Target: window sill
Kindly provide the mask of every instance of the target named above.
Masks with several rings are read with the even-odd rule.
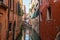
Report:
[[[53,20],[54,19],[50,19],[45,21],[48,23],[51,23]]]
[[[48,21],[52,21],[54,19],[47,19],[49,20],[45,20]]]

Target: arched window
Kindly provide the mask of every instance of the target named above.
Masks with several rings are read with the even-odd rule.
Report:
[[[58,35],[57,40],[60,40],[60,35]]]
[[[42,21],[42,11],[40,14],[40,21]]]
[[[52,15],[51,12],[51,7],[48,7],[47,12],[47,20],[51,20]]]
[[[60,32],[58,32],[56,36],[55,40],[60,40]]]

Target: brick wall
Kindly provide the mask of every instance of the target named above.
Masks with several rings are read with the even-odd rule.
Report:
[[[59,20],[60,14],[60,10],[59,12],[60,8],[60,1],[59,0],[56,2],[52,2],[55,0],[49,0],[46,4],[46,0],[45,1],[43,0],[44,1],[40,7],[42,9],[40,9],[42,13],[42,21],[40,23],[40,35],[42,40],[55,40],[57,33],[60,32],[60,28],[59,30],[60,26],[60,18]],[[50,5],[51,9],[51,11],[52,17],[51,15],[51,20],[47,20],[47,10]]]
[[[0,4],[0,27],[2,28],[0,29],[1,31],[0,31],[0,40],[7,40],[7,36],[8,35],[7,32],[8,32],[8,28],[9,26],[8,25],[9,23],[11,23],[10,29],[11,28],[11,31],[9,31],[9,37],[8,38],[9,40],[12,40],[12,37],[13,37],[13,31],[12,31],[15,26],[15,29],[17,29],[15,30],[15,35],[16,35],[16,37],[18,36],[20,29],[18,29],[20,26],[18,26],[18,24],[20,25],[20,23],[18,23],[18,21],[20,21],[20,19],[19,18],[22,18],[17,15],[17,13],[16,13],[16,4],[18,2],[18,0],[14,0],[14,7],[12,7],[10,9],[8,9],[9,8],[9,5],[8,5],[9,2],[8,2],[8,0],[5,0],[3,4],[6,5],[2,7]],[[17,24],[14,26],[14,22],[17,22],[15,24]],[[8,10],[9,10],[9,15],[8,15]],[[9,16],[9,20],[8,20],[8,16]],[[6,6],[7,8],[4,7]],[[8,22],[8,21],[10,21]],[[11,4],[12,5],[12,4]],[[19,18],[18,18],[19,17]],[[18,26],[18,27],[17,26]],[[17,31],[16,31],[17,30]],[[16,38],[15,38],[16,39]]]

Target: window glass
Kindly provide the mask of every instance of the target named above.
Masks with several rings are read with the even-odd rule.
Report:
[[[40,0],[40,5],[42,5],[42,0]]]
[[[50,6],[47,10],[47,20],[51,20],[51,15],[52,17],[51,12],[51,8]]]
[[[16,12],[19,13],[17,14],[21,16],[22,11],[23,12],[21,8],[20,7],[20,3],[18,1],[16,5],[17,5],[16,8]]]
[[[42,21],[42,11],[40,14],[40,21]]]

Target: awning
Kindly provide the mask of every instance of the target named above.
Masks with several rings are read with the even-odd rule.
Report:
[[[31,14],[31,19],[32,19],[38,16],[39,14],[39,10],[35,11],[35,12]]]

